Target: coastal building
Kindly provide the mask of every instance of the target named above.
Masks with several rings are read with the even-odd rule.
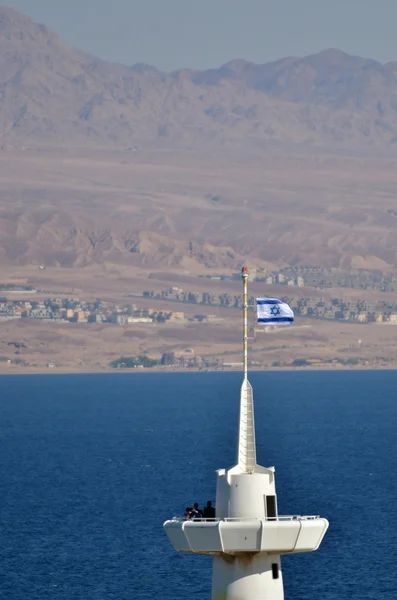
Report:
[[[170,320],[183,320],[185,319],[185,315],[184,312],[178,311],[174,312],[171,312],[170,315]]]
[[[127,322],[128,324],[139,323],[153,323],[153,319],[149,317],[128,317]]]
[[[103,321],[102,315],[97,313],[93,314],[90,314],[88,317],[88,323],[102,323]]]
[[[50,319],[52,318],[52,314],[50,310],[49,310],[45,308],[46,307],[42,308],[37,307],[27,312],[27,316],[31,318],[38,319]]]
[[[73,320],[79,323],[86,322],[87,322],[87,316],[85,312],[86,311],[80,310],[74,312]]]
[[[109,318],[109,322],[114,323],[119,325],[123,325],[127,324],[128,317],[126,316],[128,315],[120,315],[116,313],[112,313]]]
[[[162,354],[161,359],[161,365],[166,366],[171,366],[175,364],[175,356],[174,352],[166,352]]]

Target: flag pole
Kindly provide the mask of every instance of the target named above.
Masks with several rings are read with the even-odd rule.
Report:
[[[247,380],[248,366],[248,298],[247,293],[248,271],[248,267],[243,265],[242,269],[243,291],[243,354],[244,376],[244,380]]]

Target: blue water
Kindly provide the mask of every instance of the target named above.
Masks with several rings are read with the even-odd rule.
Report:
[[[0,598],[7,600],[53,599],[58,600],[189,600],[210,598],[211,564],[210,558],[175,554],[162,528],[163,521],[197,501],[202,504],[215,494],[215,469],[230,465],[234,461],[240,374],[179,374],[0,376]],[[396,434],[397,414],[397,372],[356,372],[298,373],[253,373],[250,378],[255,390],[258,461],[265,466],[275,465],[280,513],[320,514],[330,519],[330,528],[319,551],[311,554],[286,557],[282,560],[286,600],[395,600],[397,596],[397,576],[394,562],[397,538]]]

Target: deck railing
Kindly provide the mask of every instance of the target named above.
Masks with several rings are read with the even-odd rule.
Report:
[[[313,520],[319,519],[321,517],[318,515],[311,515],[307,516],[297,515],[282,515],[275,517],[263,517],[259,518],[253,517],[229,517],[221,519],[219,518],[196,518],[190,519],[185,517],[175,516],[170,521],[179,522],[191,521],[194,522],[246,522],[269,521],[269,522],[274,521],[280,522],[281,521],[290,521]]]

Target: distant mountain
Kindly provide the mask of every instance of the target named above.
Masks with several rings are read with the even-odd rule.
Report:
[[[0,134],[2,144],[23,145],[52,143],[65,144],[94,144],[131,146],[147,143],[163,143],[167,145],[192,145],[207,142],[240,145],[247,142],[282,142],[328,144],[333,142],[355,144],[369,143],[384,146],[397,142],[397,62],[383,65],[373,60],[351,56],[338,50],[328,50],[303,58],[286,58],[275,62],[259,65],[236,59],[219,68],[202,71],[182,70],[167,74],[147,65],[125,66],[106,62],[70,48],[48,28],[9,8],[0,8]]]
[[[377,109],[379,117],[385,117],[386,107],[380,110],[379,102],[387,103],[388,97],[397,92],[397,63],[381,64],[375,61],[352,56],[338,50],[329,49],[305,58],[288,58],[262,65],[257,65],[243,61],[231,61],[219,69],[214,69],[197,74],[194,79],[198,84],[217,85],[223,80],[232,80],[241,82],[246,88],[259,90],[275,98],[298,104],[303,103],[322,105],[335,109],[359,110],[364,109]]]

